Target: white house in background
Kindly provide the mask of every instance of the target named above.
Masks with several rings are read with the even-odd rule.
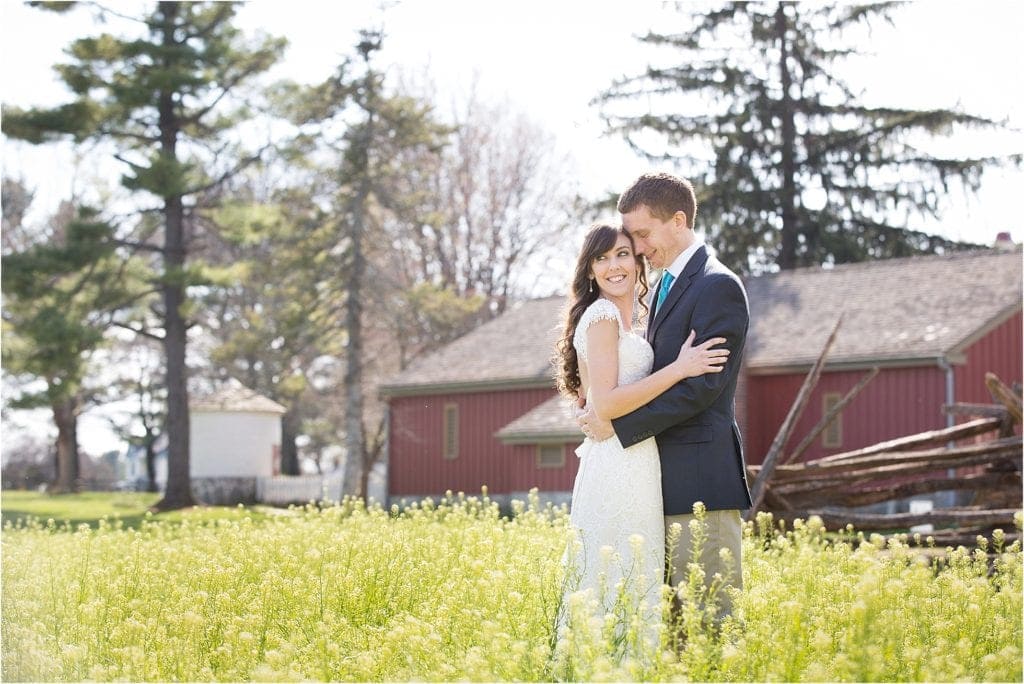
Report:
[[[280,474],[281,416],[287,411],[283,406],[237,383],[208,395],[190,400],[190,474],[193,492],[198,501],[208,504],[251,503],[257,501],[257,484],[259,480]]]
[[[261,503],[281,505],[325,500],[336,501],[341,499],[343,470],[339,468],[330,473],[287,476],[280,474],[281,418],[286,408],[236,382],[211,394],[193,397],[190,403],[190,477],[193,494],[199,503],[219,505]],[[138,489],[145,487],[145,465],[143,449],[130,447],[125,457],[125,472],[122,486]],[[167,456],[166,437],[162,435],[157,444],[156,478],[159,491],[165,491],[167,476]],[[383,482],[378,474],[371,473],[370,486],[378,501],[383,501]]]

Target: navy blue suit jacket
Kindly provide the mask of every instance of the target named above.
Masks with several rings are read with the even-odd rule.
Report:
[[[624,447],[629,447],[654,435],[660,451],[664,515],[691,513],[694,502],[702,501],[709,510],[747,509],[751,505],[740,434],[735,419],[734,398],[749,321],[749,308],[745,291],[738,277],[714,258],[702,246],[694,254],[670,290],[661,307],[651,311],[647,335],[654,351],[654,371],[675,360],[691,329],[696,331],[695,345],[714,337],[724,337],[731,353],[723,371],[685,379],[637,410],[613,420],[614,429]]]

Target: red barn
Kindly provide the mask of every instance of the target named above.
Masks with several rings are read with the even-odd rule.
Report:
[[[795,431],[792,447],[873,365],[882,371],[803,456],[813,458],[948,424],[940,406],[953,401],[990,402],[982,377],[991,370],[1009,384],[1022,380],[1022,278],[1020,249],[1011,251],[991,250],[802,269],[748,279],[751,326],[736,405],[749,463],[759,464],[841,312],[844,319],[827,365]],[[524,497],[535,486],[548,500],[568,501],[577,466],[574,450],[582,438],[565,404],[553,390],[551,359],[565,304],[561,297],[526,301],[439,351],[419,360],[381,389],[389,404],[388,499],[412,500],[449,491],[478,494],[483,484],[498,502]]]
[[[792,436],[798,441],[819,421],[828,405],[847,393],[872,366],[881,371],[802,458],[812,459],[947,425],[941,406],[955,401],[988,403],[992,400],[984,384],[984,372],[993,371],[1009,384],[1022,381],[1022,279],[1020,250],[975,252],[867,262],[826,269],[801,269],[748,280],[747,287],[752,308],[745,391],[746,429],[744,434],[750,460],[756,463],[765,455],[812,364],[820,353],[840,313],[844,317],[826,367]]]
[[[568,413],[559,420],[523,421],[536,415],[538,407],[547,406],[557,418],[560,404],[553,386],[551,360],[557,335],[564,298],[558,297],[523,302],[512,306],[507,312],[434,353],[418,360],[381,389],[389,407],[388,464],[388,497],[391,501],[441,495],[447,490],[479,495],[482,485],[487,485],[492,498],[506,504],[510,498],[525,499],[530,488],[539,488],[557,500],[568,499],[577,468],[577,459],[566,446],[579,444],[583,437],[571,422],[564,428]]]

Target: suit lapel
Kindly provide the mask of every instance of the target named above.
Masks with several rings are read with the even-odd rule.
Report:
[[[660,288],[661,282],[660,277],[658,283],[647,293],[647,303],[649,315],[646,337],[649,342],[653,339],[653,333],[654,321],[658,311],[657,302],[657,294]],[[664,270],[661,276],[664,277]]]
[[[655,333],[673,307],[677,303],[699,273],[703,270],[708,258],[706,246],[701,246],[692,256],[678,279],[674,282],[661,306],[653,312],[653,320],[648,330],[648,340],[653,341]]]

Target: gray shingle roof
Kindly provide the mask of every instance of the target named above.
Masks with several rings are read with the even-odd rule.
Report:
[[[553,439],[571,441],[576,439],[583,441],[583,435],[578,426],[572,413],[570,404],[564,397],[557,395],[516,419],[498,431],[495,435],[505,443],[537,443],[538,439]]]
[[[980,336],[1021,307],[1022,287],[1021,251],[1002,252],[990,250],[885,260],[843,265],[829,269],[805,268],[749,279],[746,284],[751,308],[751,325],[746,354],[747,366],[753,370],[808,365],[818,357],[841,311],[844,319],[829,357],[829,364],[921,360],[956,356]]]
[[[1019,248],[1012,251],[984,250],[841,265],[830,269],[806,268],[748,279],[746,283],[751,309],[751,327],[744,362],[755,373],[777,368],[808,366],[817,358],[841,310],[846,314],[829,358],[830,365],[884,362],[922,362],[945,355],[953,360],[973,341],[1022,307],[1022,255]],[[551,297],[514,304],[507,312],[409,367],[383,387],[383,394],[517,386],[541,386],[552,383],[553,367],[550,362],[566,304],[562,297]]]
[[[194,412],[232,412],[285,414],[286,410],[284,406],[242,385],[233,383],[218,390],[208,395],[196,397],[190,401],[190,410]]]
[[[549,297],[512,304],[503,315],[484,324],[446,346],[416,361],[380,388],[384,395],[394,395],[431,389],[449,389],[518,386],[553,386],[554,368],[551,361],[561,325],[565,300],[561,297]]]

